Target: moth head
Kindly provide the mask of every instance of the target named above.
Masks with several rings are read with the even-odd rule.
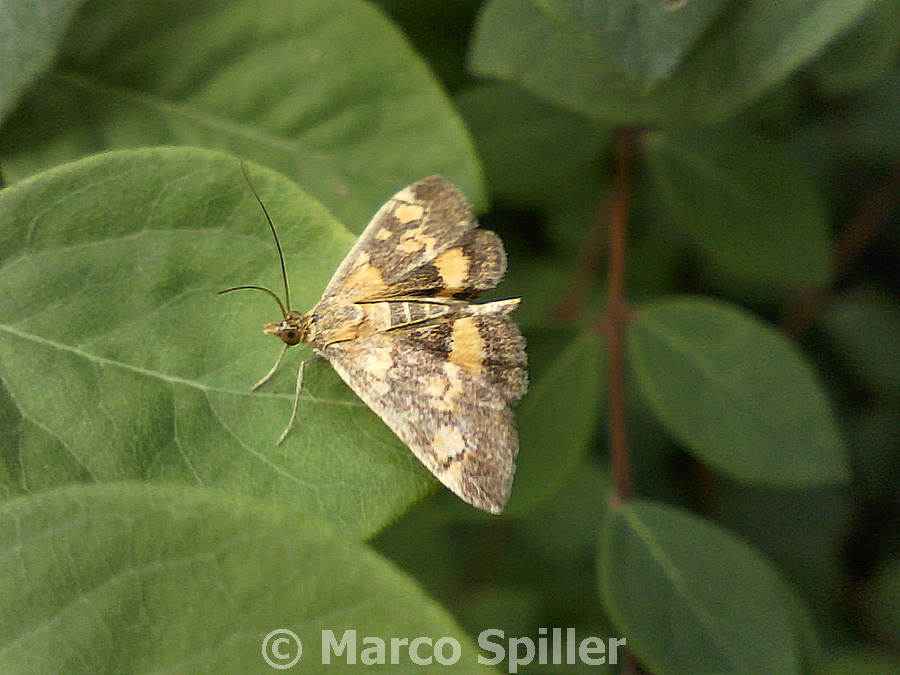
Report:
[[[285,317],[282,321],[275,323],[268,323],[264,325],[264,334],[278,337],[289,347],[308,340],[309,332],[309,318],[307,314],[303,314],[295,310],[291,310],[286,313]]]
[[[245,179],[256,200],[261,208],[269,227],[275,243],[280,264],[284,290],[284,303],[272,289],[256,285],[244,285],[228,288],[218,292],[219,295],[239,290],[256,290],[264,292],[275,300],[283,317],[282,322],[265,324],[264,332],[269,335],[275,335],[282,339],[286,345],[291,346],[306,340],[309,333],[309,324],[307,316],[291,309],[290,291],[283,251],[276,229],[269,213],[258,193],[250,180],[246,164],[242,160],[241,167]]]

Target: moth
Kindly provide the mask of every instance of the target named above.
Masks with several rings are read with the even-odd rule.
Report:
[[[441,176],[426,177],[402,189],[380,208],[331,278],[318,303],[306,314],[292,309],[283,252],[270,216],[242,166],[246,178],[269,223],[281,261],[285,303],[270,289],[258,286],[235,286],[219,293],[245,289],[263,290],[277,300],[282,316],[280,322],[264,324],[264,334],[280,338],[284,346],[275,364],[253,389],[266,383],[278,369],[287,348],[302,342],[326,359],[357,396],[368,405],[446,487],[472,506],[498,515],[509,498],[519,444],[511,406],[521,399],[527,387],[525,342],[511,316],[520,298],[473,304],[479,293],[495,287],[505,274],[507,262],[503,245],[496,233],[480,229],[468,201],[455,186]],[[279,442],[283,441],[295,421],[306,361],[299,368],[292,416]]]

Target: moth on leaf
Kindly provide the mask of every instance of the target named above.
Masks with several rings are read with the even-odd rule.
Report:
[[[269,214],[249,180],[242,163],[246,179],[264,212],[274,237],[281,262],[285,294],[284,304],[272,290],[257,286],[240,286],[223,290],[258,289],[266,292],[277,300],[283,316],[279,322],[265,324],[264,333],[280,338],[285,345],[274,366],[253,388],[263,385],[277,370],[288,347],[303,342],[328,361],[350,388],[369,406],[443,484],[469,504],[494,514],[500,513],[508,500],[518,451],[518,437],[511,409],[527,389],[525,342],[510,315],[520,302],[519,298],[476,304],[471,302],[482,291],[496,287],[506,271],[506,255],[500,239],[492,232],[480,229],[471,208],[459,190],[443,177],[431,175],[399,191],[377,212],[330,280],[317,304],[306,314],[292,309],[282,247]],[[295,419],[306,361],[298,372],[296,395],[290,421],[278,443],[284,440]]]

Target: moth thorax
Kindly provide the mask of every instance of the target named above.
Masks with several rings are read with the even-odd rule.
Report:
[[[323,348],[333,343],[357,339],[361,327],[366,319],[366,314],[363,308],[356,304],[323,303],[318,304],[307,316],[307,339],[315,348]]]
[[[308,319],[308,315],[303,314],[295,310],[290,310],[281,322],[275,323],[268,323],[264,325],[264,334],[279,337],[286,345],[291,346],[307,341],[309,332]]]

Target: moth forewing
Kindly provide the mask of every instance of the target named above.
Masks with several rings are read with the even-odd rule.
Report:
[[[499,237],[480,228],[466,199],[450,182],[439,176],[431,176],[405,187],[380,208],[335,273],[314,309],[304,314],[291,309],[283,253],[270,217],[265,213],[278,247],[286,295],[281,322],[266,324],[265,333],[281,338],[286,348],[303,341],[330,362],[340,376],[443,484],[465,501],[490,513],[500,513],[509,498],[519,441],[510,407],[524,395],[527,385],[525,342],[510,315],[520,300],[515,299],[476,304],[470,302],[482,291],[495,287],[506,271],[506,255]],[[291,419],[279,442],[286,436],[296,416],[305,361],[299,371]],[[280,358],[260,384],[268,380],[281,363]]]

